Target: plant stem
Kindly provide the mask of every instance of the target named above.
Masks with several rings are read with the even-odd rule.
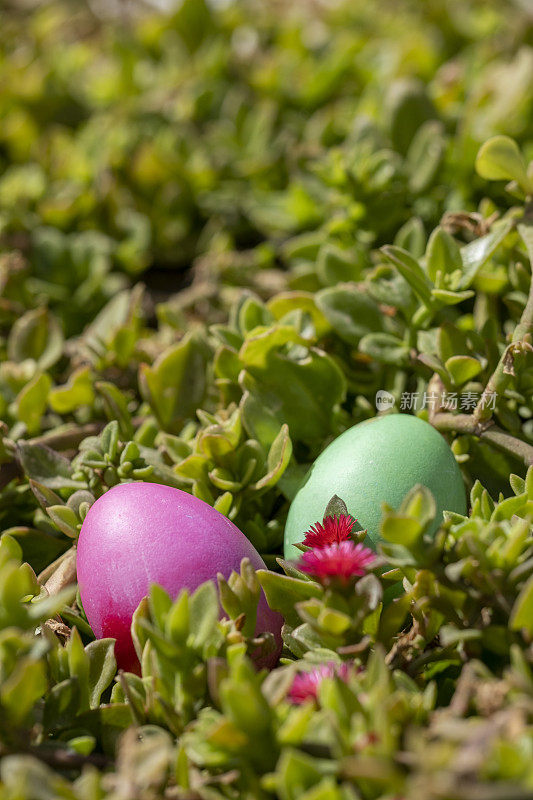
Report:
[[[432,425],[442,432],[449,431],[473,435],[491,444],[496,448],[521,460],[528,466],[533,465],[533,446],[513,436],[494,424],[491,418],[490,397],[495,394],[502,395],[511,379],[515,375],[514,364],[516,358],[533,352],[533,276],[531,279],[528,298],[520,320],[515,329],[511,342],[505,350],[487,383],[482,395],[472,415],[466,414],[454,414],[441,411],[440,407],[429,408],[429,419]],[[440,377],[435,373],[428,386],[428,390],[440,397],[445,388]],[[521,231],[521,235],[528,245],[528,240],[525,233]],[[521,226],[529,229],[531,222]]]
[[[442,432],[455,432],[473,435],[486,442],[491,444],[498,449],[521,460],[528,466],[533,465],[533,446],[513,436],[497,426],[491,420],[485,421],[476,420],[474,415],[443,412],[438,408],[430,408],[429,420],[433,426]],[[439,375],[435,374],[428,385],[428,391],[435,392],[439,395],[445,390]]]
[[[516,327],[513,336],[513,341],[518,341],[526,339],[531,344],[533,339],[533,200],[527,204],[522,222],[518,224],[518,231],[526,247],[531,266],[532,274],[528,299],[519,323]]]
[[[505,350],[487,384],[473,415],[477,422],[488,421],[492,416],[492,410],[490,406],[490,397],[496,394],[501,396],[515,373],[514,366],[515,359],[521,356],[533,351],[533,276],[532,278],[528,298],[519,322],[514,331],[511,342]],[[520,227],[526,228],[526,225]]]
[[[515,360],[529,351],[533,353],[533,346],[526,341],[514,341],[506,348],[489,380],[475,409],[473,415],[477,422],[481,422],[490,420],[494,409],[491,408],[490,401],[494,395],[502,396],[512,377],[516,375],[515,370]]]

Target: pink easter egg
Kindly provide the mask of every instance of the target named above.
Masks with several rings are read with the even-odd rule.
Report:
[[[119,668],[138,672],[139,666],[130,633],[132,616],[142,598],[149,594],[151,584],[159,583],[174,599],[184,587],[192,591],[207,580],[215,581],[218,571],[228,578],[232,570],[239,571],[242,558],[247,557],[255,569],[266,568],[262,558],[242,532],[228,519],[205,502],[183,491],[163,485],[139,482],[116,485],[98,499],[88,511],[80,533],[77,552],[77,569],[80,594],[87,618],[97,638],[112,637],[116,639],[115,652]],[[258,666],[274,666],[281,650],[281,635],[282,617],[268,607],[265,597],[261,591],[257,617],[256,634],[269,631],[274,634],[278,647],[277,652],[266,660],[256,660]]]

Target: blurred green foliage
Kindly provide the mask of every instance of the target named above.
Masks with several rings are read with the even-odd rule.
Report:
[[[148,4],[8,1],[0,28],[0,562],[0,800],[132,798],[330,800],[525,800],[532,797],[533,707],[533,442],[533,25],[528,2],[480,0],[285,3],[261,0],[209,4],[193,0],[159,13]],[[434,539],[425,534],[435,511],[431,496],[417,487],[399,509],[383,508],[382,554],[389,572],[374,571],[344,590],[312,582],[292,565],[278,560],[287,508],[307,467],[335,435],[376,413],[375,393],[389,391],[399,410],[406,392],[420,401],[403,409],[428,419],[448,438],[470,491],[469,516],[448,515]],[[255,573],[245,561],[237,573],[172,599],[156,586],[137,611],[132,628],[143,675],[116,672],[112,640],[95,641],[75,591],[75,543],[88,507],[113,485],[132,480],[154,481],[190,491],[228,516],[244,531],[272,569]],[[277,670],[256,672],[249,657],[272,647],[268,634],[252,639],[259,585],[285,618],[283,655]],[[311,702],[292,706],[288,693],[296,672],[347,662],[348,676],[325,678]],[[478,399],[456,413],[441,405],[441,393]]]

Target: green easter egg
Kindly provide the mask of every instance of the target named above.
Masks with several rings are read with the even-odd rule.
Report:
[[[358,520],[358,527],[368,530],[366,542],[374,549],[378,543],[383,501],[397,509],[408,491],[417,484],[425,485],[434,495],[438,511],[432,529],[438,529],[444,509],[466,514],[466,497],[463,479],[450,447],[440,433],[428,423],[414,416],[403,414],[389,414],[359,423],[346,431],[330,444],[316,460],[307,474],[290,508],[285,531],[285,558],[296,558],[301,552],[292,545],[303,542],[305,533],[313,523],[322,521],[326,507],[333,495],[337,495],[346,503],[349,513]]]

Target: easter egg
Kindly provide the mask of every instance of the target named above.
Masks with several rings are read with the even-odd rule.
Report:
[[[314,523],[322,521],[326,507],[333,495],[337,495],[345,502],[349,513],[357,519],[359,529],[367,529],[367,543],[375,549],[378,543],[383,501],[397,509],[406,494],[417,484],[422,484],[432,491],[436,502],[437,512],[433,525],[434,532],[441,522],[443,510],[466,513],[466,495],[461,473],[450,448],[440,433],[427,422],[408,414],[389,414],[359,423],[346,431],[331,443],[318,457],[304,479],[291,505],[285,529],[285,558],[295,558],[301,553],[294,545],[303,541],[305,534]]]
[[[112,637],[116,639],[115,652],[119,668],[138,672],[139,666],[130,633],[132,616],[142,598],[148,595],[151,585],[159,583],[174,599],[184,587],[192,592],[205,581],[214,580],[219,572],[227,578],[233,570],[239,571],[242,558],[247,557],[255,569],[266,568],[263,560],[245,535],[228,519],[205,502],[181,490],[158,484],[136,482],[116,485],[98,499],[90,508],[82,525],[77,550],[77,572],[81,600],[89,622],[97,638]],[[282,618],[268,607],[262,592],[258,607],[256,633],[268,631],[273,632],[280,651]],[[270,664],[260,662],[259,666],[270,666],[278,660],[279,652],[270,659]]]

